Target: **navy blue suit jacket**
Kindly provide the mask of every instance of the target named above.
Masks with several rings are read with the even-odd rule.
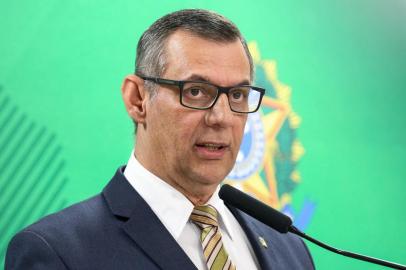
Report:
[[[14,236],[9,245],[6,257],[5,270],[18,269],[58,269],[118,269],[122,270],[131,269],[145,269],[149,270],[162,269],[196,269],[194,265],[164,226],[148,205],[130,185],[123,175],[123,168],[120,168],[101,194],[51,215],[28,227]],[[313,262],[305,244],[294,235],[288,234],[283,235],[277,232],[236,209],[230,207],[230,209],[240,223],[250,241],[261,268],[277,270],[288,269],[314,269]],[[267,243],[267,248],[260,244],[259,237],[264,238]]]

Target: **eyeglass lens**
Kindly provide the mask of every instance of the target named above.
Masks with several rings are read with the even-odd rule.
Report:
[[[194,108],[203,109],[211,107],[216,99],[218,94],[218,88],[215,86],[210,84],[197,82],[186,82],[183,86],[182,97],[182,103],[186,106]],[[261,93],[250,87],[244,86],[238,86],[240,87],[231,88],[228,93],[228,98],[230,107],[233,111],[242,112],[250,112],[255,111],[258,106],[260,101]]]

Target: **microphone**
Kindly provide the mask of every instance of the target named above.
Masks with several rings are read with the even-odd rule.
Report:
[[[313,238],[302,232],[294,226],[292,224],[292,220],[286,215],[270,207],[262,202],[243,192],[225,183],[220,189],[219,196],[225,203],[241,210],[256,219],[276,230],[281,233],[285,233],[290,232],[308,240],[309,241],[325,249],[344,256],[392,268],[406,270],[406,266],[391,262],[363,255],[342,250],[337,249]]]

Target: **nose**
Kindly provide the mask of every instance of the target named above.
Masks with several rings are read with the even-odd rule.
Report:
[[[216,102],[212,108],[208,110],[205,116],[205,121],[208,126],[212,126],[225,127],[231,124],[232,122],[233,113],[230,108],[227,95],[223,93],[218,98]]]

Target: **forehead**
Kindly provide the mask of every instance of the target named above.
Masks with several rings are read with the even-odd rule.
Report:
[[[236,84],[242,81],[250,82],[250,67],[247,55],[239,39],[228,42],[219,42],[203,38],[184,30],[178,30],[169,37],[165,45],[166,68],[163,77],[176,80],[186,80],[192,77],[199,77],[204,78],[208,81],[223,86],[228,86]]]

